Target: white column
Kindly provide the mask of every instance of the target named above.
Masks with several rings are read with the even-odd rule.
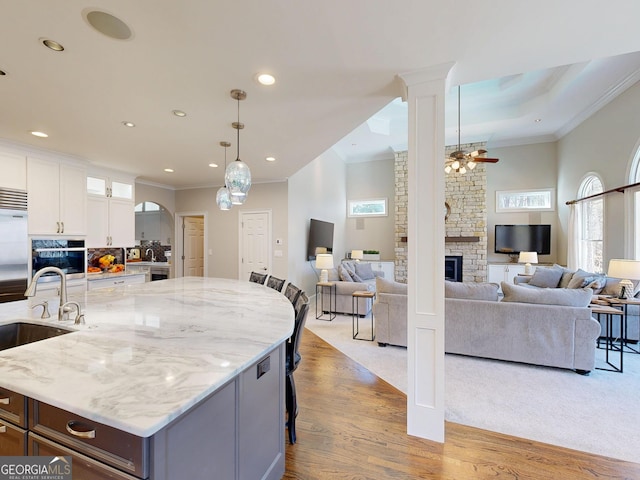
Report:
[[[446,79],[453,63],[400,75],[407,88],[408,114],[408,347],[408,374],[407,427],[409,434],[444,443],[444,235],[444,183],[444,103]]]

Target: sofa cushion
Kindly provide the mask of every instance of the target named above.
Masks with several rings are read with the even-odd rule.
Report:
[[[347,282],[353,282],[353,280],[348,270],[347,270],[342,263],[338,267],[338,272],[340,280]]]
[[[328,269],[328,281],[331,282],[339,281],[340,279],[339,273],[337,268],[330,268],[332,269]]]
[[[367,280],[375,278],[373,271],[371,263],[356,262],[355,265],[355,274],[363,280]]]
[[[563,269],[554,267],[537,267],[530,280],[528,283],[529,285],[544,288],[557,288],[563,274]]]
[[[381,293],[402,294],[407,295],[407,284],[385,279],[382,277],[376,277],[376,292]]]
[[[509,284],[503,281],[501,285],[504,296],[502,302],[513,302],[552,305],[580,307],[587,307],[590,303],[594,292],[588,288],[569,289],[559,288],[527,288],[522,286]]]
[[[498,301],[498,285],[494,283],[455,282],[445,280],[445,298],[451,298],[468,299],[481,300]]]
[[[563,270],[563,273],[559,283],[557,286],[559,288],[567,288],[570,281],[575,271],[563,266],[554,263],[554,267],[559,268]]]

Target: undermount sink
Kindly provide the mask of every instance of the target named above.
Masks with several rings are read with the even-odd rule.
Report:
[[[0,325],[0,350],[4,350],[15,347],[57,336],[72,332],[73,331],[53,326],[27,323],[23,322],[16,322],[14,323]]]

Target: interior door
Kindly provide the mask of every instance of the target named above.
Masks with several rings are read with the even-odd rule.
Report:
[[[242,240],[240,278],[243,280],[248,280],[251,272],[269,273],[271,268],[269,255],[271,234],[270,231],[270,212],[241,212],[241,242]]]
[[[184,276],[204,276],[204,218],[197,216],[188,216],[183,219],[183,225],[184,265]]]

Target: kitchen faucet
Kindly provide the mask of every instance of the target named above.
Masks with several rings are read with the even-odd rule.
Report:
[[[67,302],[67,292],[66,275],[60,268],[53,266],[48,266],[37,271],[34,275],[24,294],[26,298],[35,296],[37,287],[37,281],[44,273],[54,273],[60,276],[61,280],[60,289],[60,304],[58,310],[58,320],[60,321],[65,319],[65,315],[72,310],[72,305],[76,308],[77,312],[76,321],[78,321],[82,315],[80,311],[80,305],[76,302]]]
[[[148,256],[149,254],[150,251],[151,253],[151,262],[156,262],[156,258],[153,249],[149,248],[148,248],[145,253],[145,256]]]

